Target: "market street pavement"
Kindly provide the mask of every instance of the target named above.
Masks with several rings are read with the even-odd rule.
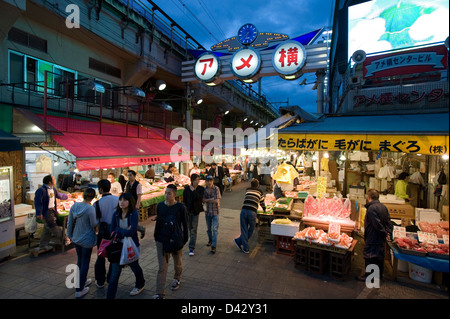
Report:
[[[449,299],[448,291],[444,292],[434,285],[413,284],[407,279],[395,282],[386,278],[380,288],[367,288],[364,282],[358,282],[353,278],[361,272],[363,260],[361,255],[362,245],[358,244],[352,262],[352,268],[349,278],[345,281],[334,279],[327,275],[315,275],[294,267],[294,257],[277,254],[275,245],[269,242],[259,243],[257,229],[250,241],[250,254],[244,254],[233,244],[233,239],[240,234],[239,215],[248,181],[234,186],[232,191],[224,193],[221,202],[220,223],[217,250],[215,254],[210,254],[210,248],[206,246],[207,240],[205,220],[202,213],[199,222],[197,245],[194,256],[189,256],[187,246],[183,249],[183,270],[180,289],[171,292],[170,286],[173,276],[173,260],[170,261],[166,292],[166,299],[345,299],[382,299],[386,298],[405,299]],[[11,258],[0,262],[0,299],[74,299],[75,291],[66,287],[66,279],[70,273],[65,271],[67,266],[76,263],[76,253],[74,248],[64,252],[59,251],[42,254],[35,259],[25,252],[18,252]],[[132,297],[128,294],[134,286],[134,275],[128,267],[122,272],[116,297],[122,299],[143,299],[150,298],[155,294],[156,278],[158,266],[153,232],[155,223],[151,218],[142,223],[147,229],[145,237],[141,242],[141,257],[139,261],[144,273],[146,288],[140,295]],[[85,299],[105,299],[106,289],[98,289],[93,282]],[[96,257],[96,248],[93,249],[88,277],[94,279],[94,265]],[[36,240],[33,245],[38,245]]]

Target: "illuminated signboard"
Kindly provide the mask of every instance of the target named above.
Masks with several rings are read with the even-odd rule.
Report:
[[[197,60],[194,67],[194,70],[196,77],[202,81],[207,82],[214,81],[218,74],[220,69],[219,60],[217,56],[213,54],[209,53],[205,53],[200,56]]]
[[[277,46],[273,53],[272,63],[275,70],[279,73],[285,75],[293,75],[297,73],[301,70],[305,63],[306,57],[306,52],[304,47],[299,42],[291,40]]]
[[[240,50],[236,51],[231,60],[231,69],[234,74],[239,78],[244,79],[248,79],[254,76],[259,71],[261,64],[261,59],[259,53],[252,49],[248,48],[245,48]]]
[[[408,0],[396,1],[374,0],[349,7],[348,12],[349,21],[348,22],[348,54],[349,58],[356,50],[363,50],[368,53],[372,53],[392,50],[445,41],[448,36],[449,22],[449,0],[432,0],[424,1]]]

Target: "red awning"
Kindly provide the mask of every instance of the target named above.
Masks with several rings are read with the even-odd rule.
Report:
[[[137,165],[143,165],[181,161],[185,161],[190,159],[189,154],[178,155],[178,149],[173,142],[164,138],[164,130],[150,129],[135,126],[112,123],[102,123],[101,128],[101,135],[99,122],[74,119],[68,119],[48,116],[47,119],[50,124],[57,129],[62,131],[62,135],[53,135],[53,139],[76,157],[77,167],[80,170],[86,170],[121,167]]]

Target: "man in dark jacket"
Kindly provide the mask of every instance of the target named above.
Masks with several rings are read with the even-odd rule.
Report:
[[[52,247],[48,245],[51,239],[58,244],[62,241],[62,228],[57,225],[57,203],[56,199],[66,200],[69,196],[67,194],[58,192],[56,188],[56,180],[52,175],[48,175],[43,178],[43,186],[36,190],[35,195],[34,202],[36,213],[36,217],[43,222],[44,226],[41,236],[39,247],[39,249],[50,250]]]
[[[187,185],[184,190],[183,195],[183,202],[187,208],[188,226],[189,231],[190,235],[189,244],[189,256],[193,256],[196,242],[199,215],[203,210],[203,203],[204,187],[198,185],[200,180],[200,176],[195,173],[191,175],[191,185]]]
[[[380,279],[382,279],[384,267],[385,247],[388,237],[392,236],[392,226],[388,209],[379,200],[379,194],[377,190],[369,189],[367,194],[369,203],[365,206],[367,209],[364,222],[364,238],[365,244],[363,252],[363,256],[365,260],[365,266],[373,264],[378,266],[380,271]],[[358,280],[365,281],[365,277],[369,274],[366,273],[365,275],[358,277]]]

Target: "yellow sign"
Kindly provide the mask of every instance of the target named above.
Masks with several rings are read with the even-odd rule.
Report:
[[[361,134],[357,135],[345,134],[312,134],[308,133],[292,134],[288,134],[278,133],[278,148],[283,149],[321,151],[384,151],[425,154],[430,155],[440,155],[449,154],[449,136],[403,135],[385,135]]]
[[[317,184],[317,198],[322,198],[326,192],[327,184],[327,177],[318,177]]]

